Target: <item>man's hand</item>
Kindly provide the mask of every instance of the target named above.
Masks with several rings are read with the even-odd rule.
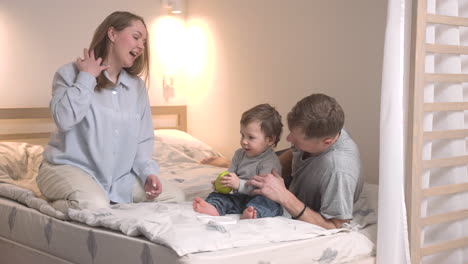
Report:
[[[147,199],[151,200],[155,198],[161,194],[162,190],[162,185],[159,179],[156,175],[149,175],[146,180],[144,187],[144,189],[146,196]]]
[[[284,199],[286,199],[288,191],[285,185],[283,178],[279,175],[277,171],[273,169],[272,173],[266,174],[256,175],[246,183],[257,188],[252,191],[252,194],[257,195],[261,195],[281,204],[283,204]]]

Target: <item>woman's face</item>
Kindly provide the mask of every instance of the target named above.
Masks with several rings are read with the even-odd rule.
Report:
[[[133,20],[130,25],[121,31],[117,31],[112,28],[109,31],[109,37],[113,44],[109,50],[108,60],[107,63],[112,67],[118,66],[123,68],[127,68],[132,66],[136,59],[142,54],[144,50],[147,37],[147,31],[143,23],[139,20]]]

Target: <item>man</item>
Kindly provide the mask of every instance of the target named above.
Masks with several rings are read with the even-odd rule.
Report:
[[[340,228],[352,219],[353,205],[358,199],[362,189],[361,164],[358,147],[343,127],[344,123],[344,112],[335,99],[323,94],[313,94],[304,98],[295,105],[287,116],[290,133],[286,138],[292,144],[292,148],[285,151],[280,155],[280,159],[282,167],[282,178],[276,170],[269,174],[257,175],[246,183],[257,188],[252,193],[264,196],[280,204],[295,219],[318,225],[327,229]],[[229,162],[221,158],[211,157],[201,161],[201,163],[224,167],[229,167]]]
[[[269,174],[257,175],[247,183],[257,188],[254,193],[268,198],[281,204],[290,214],[293,218],[321,226],[328,229],[339,228],[352,219],[353,207],[354,202],[358,199],[362,189],[361,165],[358,147],[348,134],[343,128],[344,122],[344,114],[342,109],[335,99],[323,94],[312,94],[298,102],[287,116],[290,133],[287,137],[288,141],[292,143],[292,148],[281,154],[280,158],[283,169],[282,177],[275,171]],[[285,185],[285,181],[289,188]]]

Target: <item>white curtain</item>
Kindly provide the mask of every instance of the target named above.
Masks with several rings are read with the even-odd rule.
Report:
[[[404,190],[405,184],[406,138],[407,126],[407,108],[409,80],[409,61],[411,38],[411,0],[388,0],[387,23],[385,39],[383,70],[381,94],[380,138],[379,187],[377,254],[377,263],[381,264],[410,263]]]
[[[380,153],[379,203],[377,263],[409,263],[407,226],[404,194],[405,172],[405,156],[406,145],[408,88],[409,58],[411,35],[411,0],[388,0],[388,11],[381,98]],[[425,227],[422,231],[421,240],[423,247],[468,236],[468,219]],[[433,102],[457,102],[468,101],[468,84],[452,83],[426,83],[424,90],[424,101],[428,103]],[[425,61],[425,73],[468,73],[468,56],[455,54],[427,54]],[[426,43],[468,46],[468,28],[452,26],[428,24],[426,28]],[[468,129],[468,115],[466,111],[426,113],[424,117],[424,131]],[[426,142],[423,147],[423,159],[427,160],[467,155],[468,140],[464,139],[437,140]],[[468,182],[467,165],[463,166],[425,170],[422,176],[422,187],[426,188],[458,183]],[[467,193],[434,197],[424,200],[421,209],[421,215],[426,216],[466,209]],[[427,0],[427,12],[436,14],[468,17],[468,0]],[[422,263],[468,263],[468,249],[464,248],[440,253],[422,258]]]
[[[468,220],[464,220],[429,226],[422,230],[421,243],[426,246],[461,238],[468,235]],[[428,103],[437,102],[458,102],[467,101],[468,95],[468,89],[464,89],[467,84],[455,83],[426,83],[424,91],[424,101]],[[450,73],[455,74],[468,73],[468,59],[467,55],[449,54],[426,54],[425,71],[429,73]],[[433,25],[429,24],[426,28],[426,43],[450,45],[461,45],[468,46],[468,30],[464,27],[441,25]],[[467,129],[468,116],[465,111],[451,111],[445,112],[426,113],[424,117],[424,130],[429,131],[462,129]],[[467,155],[467,147],[466,138],[461,139],[437,140],[425,143],[423,147],[423,158],[426,160],[453,157]],[[467,165],[461,166],[426,170],[423,175],[422,182],[424,188],[467,182]],[[467,193],[451,195],[438,196],[425,200],[421,209],[422,216],[428,216],[466,209]],[[427,0],[427,12],[433,14],[468,17],[468,0]],[[468,263],[468,248],[444,252],[430,256],[424,257],[422,263],[426,264],[433,263]]]

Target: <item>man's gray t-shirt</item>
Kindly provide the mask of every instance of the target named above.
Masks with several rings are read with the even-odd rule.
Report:
[[[238,191],[240,193],[250,195],[250,193],[254,188],[249,185],[244,184],[255,175],[262,174],[271,173],[272,169],[274,169],[279,173],[281,173],[281,167],[279,159],[273,149],[269,148],[266,151],[259,155],[254,157],[248,157],[245,152],[244,149],[240,148],[235,153],[228,171],[233,172],[240,178],[240,183]]]
[[[289,190],[300,200],[313,210],[320,213],[325,219],[352,219],[353,207],[354,202],[358,199],[361,192],[363,183],[361,175],[361,162],[358,147],[346,131],[343,128],[337,141],[327,150],[321,154],[303,159],[304,151],[293,150],[292,175],[293,179],[290,185]]]

